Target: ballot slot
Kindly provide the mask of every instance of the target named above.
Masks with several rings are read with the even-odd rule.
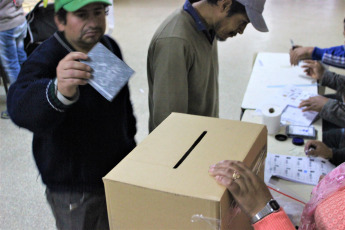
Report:
[[[173,168],[176,169],[179,167],[188,156],[200,142],[204,137],[207,133],[207,131],[204,131],[197,139],[193,144],[188,150],[176,164]]]

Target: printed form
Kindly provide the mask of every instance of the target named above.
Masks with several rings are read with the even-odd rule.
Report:
[[[296,182],[313,185],[317,185],[321,175],[325,175],[335,168],[328,160],[321,158],[317,157],[310,157],[306,156],[304,157],[284,155],[268,153],[266,158],[265,167],[265,182],[267,183],[272,176],[276,176],[280,178]]]

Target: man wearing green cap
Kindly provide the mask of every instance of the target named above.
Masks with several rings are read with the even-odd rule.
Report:
[[[111,102],[106,99],[88,84],[93,69],[78,60],[87,60],[87,54],[96,43],[100,42],[121,59],[121,52],[115,41],[105,35],[107,7],[112,4],[107,0],[55,0],[55,21],[59,31],[36,48],[23,65],[17,81],[10,87],[7,103],[11,119],[16,124],[33,132],[33,153],[39,172],[46,187],[46,195],[56,220],[57,229],[109,229],[104,189],[102,178],[135,147],[136,122],[131,104],[128,86],[126,84]]]

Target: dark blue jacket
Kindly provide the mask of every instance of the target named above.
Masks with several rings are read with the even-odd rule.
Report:
[[[135,147],[136,122],[130,100],[129,90],[127,84],[111,102],[108,101],[89,85],[79,86],[80,96],[77,102],[69,106],[65,106],[57,99],[53,82],[56,77],[56,68],[60,60],[64,58],[73,49],[65,39],[62,33],[58,32],[43,43],[31,54],[23,65],[17,81],[10,87],[7,102],[8,110],[12,120],[16,124],[33,132],[33,152],[35,160],[43,181],[50,190],[57,191],[82,191],[91,192],[104,190],[102,178]],[[117,57],[122,58],[120,50],[116,43],[105,35],[101,40],[102,44],[109,48]]]

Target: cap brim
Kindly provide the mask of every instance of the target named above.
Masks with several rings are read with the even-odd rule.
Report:
[[[85,6],[92,3],[102,3],[107,5],[111,5],[111,3],[107,0],[85,0],[81,1],[73,1],[63,6],[64,9],[69,12],[73,12],[76,11]]]
[[[261,32],[267,32],[269,31],[266,24],[264,19],[262,15],[256,11],[251,9],[252,8],[246,7],[246,11],[249,19],[255,29]]]

